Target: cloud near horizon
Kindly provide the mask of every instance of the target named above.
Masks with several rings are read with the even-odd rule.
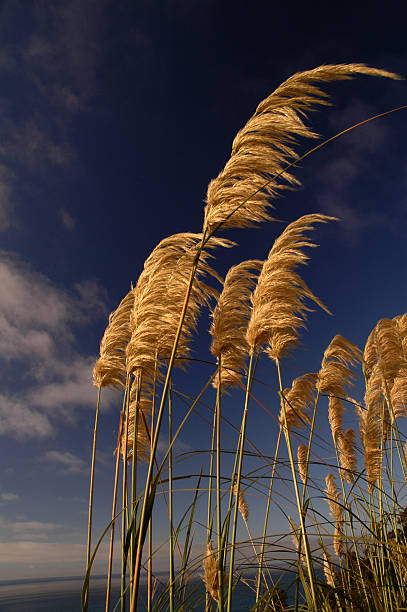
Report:
[[[15,255],[4,251],[0,251],[0,282],[2,286],[0,297],[0,359],[5,375],[0,387],[0,435],[10,435],[18,439],[51,437],[55,435],[58,421],[75,422],[75,408],[95,406],[96,390],[92,385],[92,370],[96,356],[82,355],[77,351],[77,331],[92,319],[107,318],[106,293],[95,281],[78,282],[72,290],[58,287]],[[105,396],[105,408],[112,401],[113,395],[108,392]]]
[[[61,466],[64,473],[77,473],[83,471],[87,466],[86,462],[72,453],[68,451],[64,452],[53,450],[45,452],[40,461],[44,461]]]

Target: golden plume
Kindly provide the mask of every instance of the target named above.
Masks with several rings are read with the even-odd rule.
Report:
[[[308,470],[307,461],[307,446],[304,444],[299,444],[297,451],[297,456],[298,470],[301,480],[305,485]]]
[[[116,310],[110,314],[108,324],[100,344],[100,356],[96,362],[93,372],[93,377],[94,385],[99,387],[108,386],[112,386],[116,388],[124,387],[126,378],[126,348],[130,338],[130,316],[134,305],[135,295],[134,289],[131,289],[122,300]]]
[[[202,234],[180,233],[165,239],[156,247],[145,263],[144,268],[136,287],[136,298],[131,320],[131,338],[127,348],[127,367],[129,372],[139,371],[151,377],[157,359],[169,359],[174,342],[191,272],[199,252],[202,238]],[[179,340],[176,356],[176,365],[181,366],[190,352],[189,344],[192,334],[195,329],[200,309],[204,305],[208,305],[211,298],[218,295],[217,291],[203,282],[202,278],[206,273],[221,281],[216,272],[206,263],[211,254],[206,250],[202,250],[190,296],[189,302]],[[224,247],[234,245],[230,241],[213,237],[207,243],[207,248]]]
[[[276,239],[260,274],[257,286],[252,297],[253,309],[247,332],[247,339],[252,353],[259,345],[268,344],[266,351],[273,360],[278,360],[282,355],[286,355],[290,349],[298,343],[299,333],[299,328],[305,327],[305,313],[311,309],[304,304],[305,299],[313,301],[328,313],[330,312],[317,297],[311,291],[295,270],[301,264],[305,264],[309,257],[302,252],[303,247],[316,247],[303,233],[312,230],[315,223],[325,223],[336,218],[318,214],[310,214],[302,217],[287,226],[283,233]]]
[[[297,427],[302,427],[309,421],[308,412],[314,400],[315,385],[317,378],[317,374],[312,373],[308,373],[294,379],[291,389],[288,388],[283,391],[281,399],[281,407],[279,421],[282,426],[284,425],[284,410],[287,423],[288,430]]]
[[[396,79],[401,78],[390,72],[369,67],[363,64],[322,65],[312,70],[294,74],[258,105],[254,114],[236,136],[233,142],[231,156],[224,168],[216,178],[209,183],[207,194],[207,205],[205,209],[205,228],[210,230],[220,222],[225,227],[247,227],[263,221],[271,219],[268,210],[273,207],[269,200],[276,198],[282,190],[301,184],[290,172],[285,170],[286,166],[298,158],[294,148],[297,137],[314,138],[318,136],[302,121],[307,113],[319,105],[327,105],[327,95],[316,84],[337,80],[349,79],[358,74],[386,77]]]
[[[324,547],[323,552],[323,568],[325,579],[328,585],[329,585],[334,588],[335,587],[334,576],[334,568],[333,563],[327,550]]]
[[[394,418],[404,417],[407,416],[407,372],[403,371],[403,373],[397,376],[394,382],[393,386],[391,390],[391,401],[393,412]]]
[[[325,478],[326,486],[325,492],[327,495],[327,500],[330,510],[331,515],[336,523],[341,523],[343,519],[343,515],[342,508],[340,504],[340,496],[338,488],[333,474],[329,473]]]
[[[390,392],[396,377],[401,369],[405,372],[407,368],[407,363],[403,351],[401,339],[397,322],[395,320],[383,318],[377,324],[375,330],[375,338],[376,342],[378,359],[378,364],[383,380],[383,390],[386,395]]]
[[[301,540],[301,529],[294,521],[290,516],[287,516],[291,529],[291,535],[293,544],[297,553],[303,548]],[[304,551],[302,550],[300,554],[300,562],[304,569],[307,567],[306,561],[306,556]]]
[[[374,328],[371,332],[368,337],[364,348],[363,357],[363,369],[366,382],[368,381],[371,375],[374,366],[377,361],[377,350],[375,333],[377,328]]]
[[[354,448],[351,443],[351,439],[346,439],[343,430],[343,413],[345,409],[342,399],[346,394],[346,389],[352,385],[355,375],[350,368],[363,361],[362,354],[359,348],[341,335],[336,335],[332,340],[325,351],[318,377],[317,387],[320,393],[329,393],[328,418],[334,443],[338,448],[342,467],[348,466],[354,452]],[[347,471],[345,477],[349,480],[353,476]]]
[[[212,315],[212,324],[210,330],[212,338],[211,353],[217,358],[221,357],[221,383],[227,385],[236,385],[241,377],[241,371],[244,367],[249,348],[246,338],[247,325],[250,317],[251,307],[250,297],[256,283],[258,274],[262,269],[263,261],[255,260],[247,260],[231,268],[226,275],[223,289]],[[220,382],[216,377],[213,384],[216,388]]]
[[[332,340],[325,351],[322,362],[320,371],[318,375],[318,390],[322,393],[330,393],[328,394],[343,396],[345,389],[353,384],[353,379],[355,376],[350,367],[355,366],[358,362],[362,362],[362,354],[359,348],[341,335],[336,335]]]
[[[359,407],[359,422],[360,436],[364,452],[364,458],[366,470],[366,476],[370,492],[372,491],[375,483],[381,472],[383,450],[382,446],[387,434],[387,424],[383,417],[384,400],[382,390],[382,380],[377,362],[372,371],[366,388],[365,399],[365,409]]]
[[[357,465],[355,441],[356,439],[356,433],[351,427],[343,434],[341,433],[338,438],[338,447],[341,466],[345,472],[344,473],[344,478],[350,483],[352,483],[354,479],[354,474]]]
[[[128,418],[129,420],[127,442],[127,450],[125,447],[125,437],[123,436],[121,442],[121,451],[123,458],[129,461],[133,455],[133,444],[135,420],[135,415],[137,411],[136,448],[137,461],[148,459],[151,445],[150,432],[148,424],[148,418],[151,414],[152,396],[151,381],[143,380],[140,386],[139,396],[137,401],[137,378],[135,378],[131,386]]]
[[[407,313],[394,317],[393,320],[396,323],[401,341],[404,357],[407,357]]]
[[[326,483],[326,487],[325,492],[327,496],[327,500],[332,518],[335,522],[335,527],[333,541],[334,551],[338,557],[341,555],[343,539],[342,537],[341,526],[343,522],[343,512],[340,503],[340,494],[333,475],[330,472],[326,477],[325,481]]]
[[[206,590],[217,603],[219,600],[219,582],[218,565],[215,551],[213,550],[213,546],[210,540],[207,545],[206,554],[203,560],[203,564],[204,574],[202,577],[206,587]],[[226,579],[224,576],[224,583]]]
[[[249,514],[248,506],[245,499],[244,494],[241,488],[237,489],[237,482],[234,486],[234,493],[237,499],[238,507],[240,513],[243,520],[247,523]]]

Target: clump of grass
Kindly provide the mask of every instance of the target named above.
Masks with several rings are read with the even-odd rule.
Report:
[[[91,556],[91,535],[97,427],[102,386],[110,386],[122,393],[111,522],[102,537],[110,530],[106,612],[112,606],[110,585],[116,520],[121,520],[121,596],[115,607],[134,612],[143,597],[139,588],[141,574],[147,572],[148,583],[147,610],[233,610],[232,599],[243,583],[252,594],[252,610],[400,610],[407,605],[406,581],[407,519],[395,485],[400,473],[406,478],[405,435],[399,429],[399,418],[407,415],[407,314],[379,321],[369,336],[363,352],[350,341],[337,334],[324,353],[320,373],[303,373],[284,387],[281,360],[297,347],[311,302],[330,312],[302,279],[297,269],[310,259],[303,249],[317,246],[306,236],[316,225],[337,219],[319,214],[308,214],[293,222],[277,237],[265,261],[249,260],[232,267],[223,281],[209,263],[212,249],[233,247],[233,242],[215,235],[220,229],[249,227],[271,219],[272,202],[281,192],[299,185],[291,169],[319,146],[298,158],[295,148],[297,137],[317,138],[304,121],[309,110],[329,104],[320,84],[361,74],[393,78],[398,75],[359,64],[324,66],[292,76],[264,100],[233,141],[231,156],[221,173],[209,184],[202,233],[179,233],[162,240],[148,257],[138,281],[110,317],[93,374],[98,393],[92,458],[87,556],[82,608],[88,608],[89,576],[101,539]],[[263,351],[274,361],[278,382],[273,399],[280,407],[275,453],[270,457],[261,452],[246,431],[250,403],[256,402],[257,366]],[[175,444],[186,423],[197,417],[211,386],[216,388],[209,445],[209,474],[199,473],[198,483],[181,490],[193,473],[179,471],[178,460],[187,461],[190,454],[178,455]],[[178,390],[174,367],[186,368],[190,363],[191,345],[200,314],[206,307],[212,311],[211,351],[216,360],[206,385],[194,398]],[[225,393],[234,393],[245,390],[240,422],[228,423],[221,408]],[[248,515],[248,495],[264,496],[264,517],[259,530]],[[155,591],[153,581],[158,583],[156,559],[164,546],[168,551],[169,578]],[[365,381],[364,402],[356,402],[347,395],[360,367]],[[320,435],[320,406],[328,398],[327,420],[332,434],[332,446]],[[168,540],[154,545],[155,520],[163,521],[163,512],[168,514]],[[346,405],[359,423],[359,438],[354,428],[344,430],[343,417]],[[273,532],[276,512],[287,517],[286,533]],[[191,495],[180,515],[174,504],[177,487],[180,495]],[[174,422],[174,405],[188,404],[181,423]],[[232,451],[221,444],[226,429],[232,437]],[[165,442],[161,431],[165,412],[168,416],[168,438]],[[249,535],[239,541],[239,514]],[[321,497],[329,505],[329,517],[321,504]],[[121,498],[119,488],[120,455],[122,471]],[[276,557],[282,578],[276,579]],[[287,594],[282,579],[292,583]],[[207,550],[193,557],[195,548]],[[293,507],[297,517],[289,519]],[[283,435],[285,450],[279,447]],[[213,281],[224,287],[220,292]]]

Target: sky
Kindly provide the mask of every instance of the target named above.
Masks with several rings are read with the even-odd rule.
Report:
[[[4,0],[0,5],[0,466],[0,579],[81,575],[85,553],[90,456],[96,393],[90,378],[108,316],[139,276],[146,257],[161,239],[176,232],[201,231],[206,188],[228,159],[233,138],[255,110],[258,103],[293,73],[329,63],[362,62],[407,76],[407,51],[405,43],[405,10],[400,2],[370,3],[368,11],[357,3],[338,5],[335,14],[327,3],[277,3],[255,0],[250,3],[225,0],[163,0],[157,4],[144,0],[67,0],[63,2]],[[230,266],[250,257],[264,259],[284,225],[309,212],[339,216],[340,222],[317,228],[313,236],[319,244],[302,276],[334,314],[311,313],[301,346],[283,370],[287,386],[295,375],[318,369],[325,347],[338,332],[362,347],[377,320],[407,311],[405,232],[407,217],[406,111],[400,111],[361,127],[305,159],[295,173],[304,187],[275,201],[274,216],[284,223],[267,223],[256,229],[223,232],[238,245],[217,254],[214,267],[223,276]],[[334,105],[310,116],[313,129],[327,137],[369,117],[407,103],[407,82],[363,77],[326,87]],[[97,460],[95,538],[110,518],[115,443],[121,399],[116,392],[103,393]],[[181,436],[177,449],[180,471],[186,463],[185,454],[208,448],[211,396]],[[248,424],[249,437],[271,455],[276,425],[259,405],[254,403]],[[259,401],[277,414],[276,375],[271,362],[263,359],[257,372]],[[211,371],[209,365],[191,364],[185,378],[178,378],[183,390],[195,395]],[[203,312],[193,355],[211,361],[208,312]],[[205,458],[198,452],[190,465],[197,474]],[[236,419],[236,406],[226,403],[226,416]],[[232,430],[225,434],[225,444],[234,445]],[[249,499],[255,517],[260,499]],[[94,571],[105,571],[103,554]],[[179,419],[186,408],[179,404]]]

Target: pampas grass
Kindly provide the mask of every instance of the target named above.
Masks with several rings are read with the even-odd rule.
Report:
[[[352,78],[359,74],[397,79],[397,75],[360,64],[322,66],[293,76],[262,101],[233,142],[231,156],[217,177],[208,186],[202,233],[181,232],[163,239],[146,259],[141,276],[109,318],[93,373],[98,395],[92,456],[86,577],[82,597],[82,610],[88,607],[89,576],[102,539],[110,531],[106,612],[113,607],[133,612],[146,603],[148,611],[233,610],[242,584],[252,591],[252,610],[360,611],[377,609],[389,611],[407,608],[406,572],[407,516],[396,480],[407,475],[405,434],[399,420],[407,414],[407,314],[379,321],[367,338],[363,353],[352,342],[337,334],[325,350],[319,373],[301,373],[283,386],[284,358],[295,353],[312,306],[331,313],[300,276],[300,268],[311,260],[310,250],[317,245],[308,237],[315,227],[337,219],[321,214],[306,214],[290,223],[276,238],[265,260],[249,260],[233,266],[222,280],[213,266],[213,250],[233,247],[231,240],[215,235],[221,229],[249,227],[271,219],[272,203],[281,192],[300,185],[292,171],[298,159],[304,160],[316,147],[299,158],[295,150],[297,138],[318,138],[305,121],[310,110],[329,104],[321,86],[327,82]],[[91,537],[96,440],[101,390],[108,385],[122,395],[111,520],[91,553]],[[209,314],[210,352],[217,363],[205,362],[211,373],[202,389],[191,397],[179,389],[175,368],[189,368],[199,319]],[[278,435],[264,451],[247,434],[247,423],[255,406],[265,408],[277,426]],[[179,453],[175,444],[186,427],[195,425],[202,409],[210,410],[208,444],[203,450]],[[120,602],[111,602],[111,574],[116,520],[121,523],[122,559]],[[264,353],[270,358],[278,383],[267,407],[255,396],[263,373],[258,367]],[[348,394],[353,383],[362,374],[365,385],[363,401],[352,400]],[[153,585],[165,552],[169,573],[155,592]],[[275,578],[276,563],[286,582],[289,575],[296,596],[284,591],[286,584]],[[234,407],[232,423],[224,417],[223,405],[229,395]],[[167,539],[157,544],[153,536],[168,519]],[[194,480],[193,458],[206,452],[199,475]],[[147,603],[140,584],[145,572],[148,579]],[[168,415],[168,438],[161,432],[164,416]],[[360,427],[344,427],[347,419],[357,422]],[[123,492],[119,496],[120,455]],[[286,525],[282,534],[279,527],[283,515]],[[208,398],[214,386],[217,398]]]

